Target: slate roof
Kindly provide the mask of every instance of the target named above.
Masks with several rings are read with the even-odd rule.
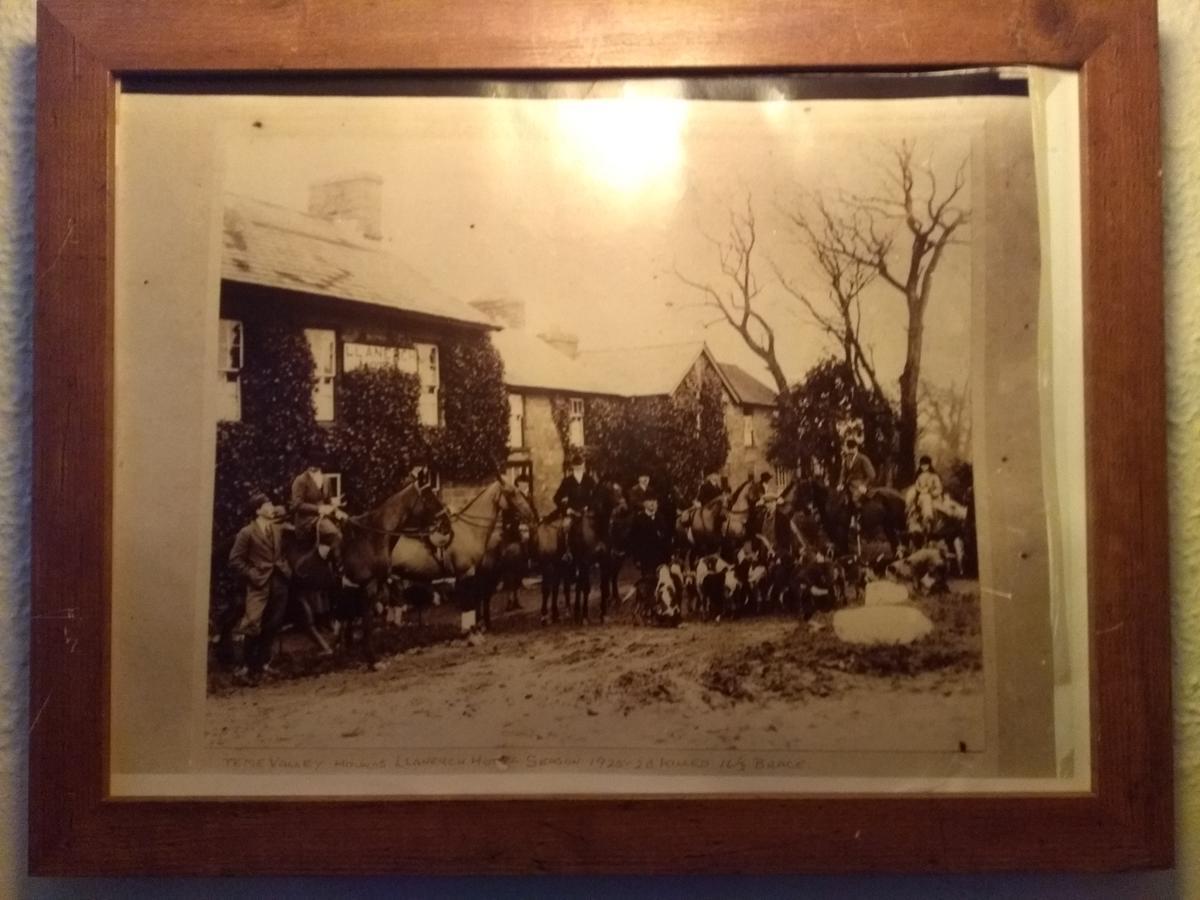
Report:
[[[492,341],[503,361],[505,369],[505,383],[508,387],[592,394],[608,393],[588,369],[540,338],[523,330],[507,328],[491,334]]]
[[[434,287],[421,274],[373,242],[353,235],[345,226],[323,218],[242,196],[226,194],[223,227],[222,279],[231,281],[354,301],[472,326],[491,328],[497,327],[479,311]]]
[[[716,362],[702,341],[641,347],[626,347],[584,351],[579,354],[578,360],[601,386],[603,393],[628,397],[670,396],[677,390],[700,356],[706,355],[716,367]]]
[[[735,364],[719,361],[718,366],[723,372],[727,382],[733,390],[737,400],[744,405],[775,408],[777,395],[776,391],[745,370]]]

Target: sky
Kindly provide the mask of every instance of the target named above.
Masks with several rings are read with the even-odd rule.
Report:
[[[465,301],[502,298],[524,301],[530,331],[561,330],[579,335],[583,349],[707,340],[718,357],[766,377],[764,368],[714,310],[701,308],[702,295],[678,276],[724,288],[716,245],[728,235],[730,212],[753,208],[759,234],[753,269],[762,289],[756,305],[776,330],[780,361],[793,381],[833,348],[805,311],[780,285],[777,272],[821,304],[828,288],[786,217],[813,191],[835,199],[840,190],[869,195],[892,191],[884,172],[900,140],[915,141],[915,159],[946,185],[965,161],[967,181],[960,203],[966,209],[984,206],[978,170],[989,113],[1027,102],[1022,96],[858,101],[769,99],[760,102],[674,99],[633,83],[609,88],[602,99],[517,99],[488,97],[254,98],[227,131],[224,180],[226,190],[305,210],[311,183],[361,172],[382,177],[383,245],[443,290]],[[982,226],[964,231],[965,244],[948,249],[937,272],[926,321],[924,376],[936,385],[963,384],[970,367],[971,292]],[[904,360],[906,315],[901,295],[878,281],[863,294],[863,336],[886,388],[893,391]]]

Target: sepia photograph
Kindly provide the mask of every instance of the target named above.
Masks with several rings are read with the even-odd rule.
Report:
[[[130,452],[117,455],[150,491],[147,460],[173,456],[191,548],[169,595],[195,622],[175,666],[173,713],[159,688],[157,721],[173,721],[190,772],[243,775],[587,775],[575,788],[606,791],[604,777],[697,778],[706,789],[734,777],[1057,778],[1085,772],[1064,735],[1071,667],[1062,632],[1053,412],[1045,382],[1051,328],[1044,309],[1038,154],[1028,84],[1019,72],[945,78],[801,79],[434,84],[394,97],[182,97],[132,93],[123,99],[129,163],[167,158],[154,129],[194,102],[203,206],[188,211],[197,284],[186,325],[189,350],[189,445],[164,446],[130,426]],[[158,211],[173,201],[149,183],[130,192]],[[150,332],[179,328],[162,314],[128,326]],[[154,217],[131,212],[127,234]],[[151,403],[169,384],[140,388]]]

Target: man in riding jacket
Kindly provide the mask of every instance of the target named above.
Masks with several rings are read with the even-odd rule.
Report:
[[[714,470],[706,475],[705,479],[701,484],[692,508],[700,508],[708,505],[725,494],[724,493],[721,474],[719,470]]]
[[[873,485],[876,478],[876,471],[872,462],[861,450],[856,439],[851,437],[846,440],[843,451],[839,488],[847,493],[855,503],[861,500]]]
[[[644,502],[647,498],[652,495],[650,475],[643,473],[638,475],[636,483],[631,487],[629,496],[630,502],[630,507],[635,514],[642,511]]]
[[[328,545],[335,564],[340,565],[340,549],[342,534],[334,519],[340,515],[341,497],[332,496],[319,462],[314,458],[302,473],[293,480],[291,487],[291,508],[294,526],[303,547],[311,540],[315,540],[317,546]]]
[[[578,555],[580,548],[581,530],[580,521],[582,514],[589,506],[597,490],[597,483],[591,474],[587,472],[583,456],[577,452],[571,456],[569,470],[565,475],[553,497],[560,517],[564,518],[567,534],[568,552]]]
[[[410,482],[420,489],[431,487],[433,479],[429,467],[425,463],[418,461],[411,466],[409,476]]]
[[[502,513],[501,524],[501,534],[503,542],[507,544],[519,543],[523,546],[530,541],[531,536],[529,527],[523,522],[521,514],[515,505],[508,505]],[[523,472],[516,477],[514,484],[516,488],[526,500],[536,519],[537,513],[531,490],[531,479],[527,473]]]
[[[768,485],[772,478],[771,472],[763,472],[756,478],[752,469],[748,477],[748,482],[744,489],[748,503],[746,530],[748,534],[753,535],[757,534],[763,518],[763,512],[762,508],[768,497]]]
[[[256,678],[267,668],[275,636],[282,625],[288,602],[288,585],[292,572],[284,550],[282,530],[278,520],[279,511],[267,496],[261,492],[253,495],[248,507],[254,519],[237,533],[229,558],[229,565],[245,582],[245,604],[236,630],[246,636],[244,663],[251,677]]]
[[[646,495],[630,526],[629,546],[644,578],[653,578],[659,566],[667,563],[670,557],[672,533],[670,526],[659,513],[658,500],[652,495]]]

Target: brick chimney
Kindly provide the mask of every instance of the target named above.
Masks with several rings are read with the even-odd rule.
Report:
[[[496,298],[494,299],[481,299],[473,301],[470,304],[494,322],[507,328],[516,329],[524,329],[526,322],[524,301],[515,299]]]
[[[370,174],[364,174],[335,179],[310,185],[309,214],[331,221],[349,223],[362,238],[381,241],[382,198],[382,177]]]
[[[539,334],[538,337],[569,358],[574,359],[578,357],[579,336],[556,329],[554,331]]]

